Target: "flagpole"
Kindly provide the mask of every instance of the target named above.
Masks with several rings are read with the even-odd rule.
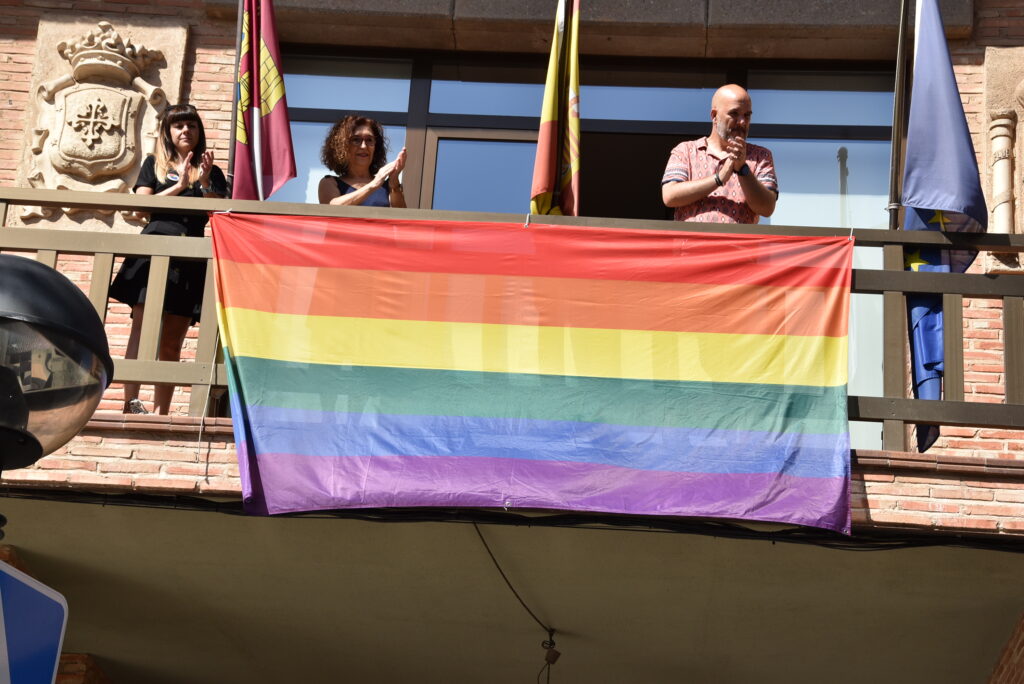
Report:
[[[233,76],[233,90],[229,147],[228,167],[227,176],[229,187],[233,185],[234,168],[233,164],[235,151],[238,103],[240,94],[238,86],[238,78],[244,9],[244,0],[238,0],[237,9],[235,56],[235,62]]]
[[[909,0],[901,0],[894,92],[890,170],[889,203],[887,208],[889,212],[889,230],[899,229],[899,210],[901,206],[900,183],[903,139],[905,134],[904,128],[906,99],[906,74],[907,70],[906,45],[907,24],[909,13]]]
[[[901,199],[902,148],[903,144],[906,97],[906,43],[909,0],[901,0],[897,50],[891,141],[889,201],[887,208],[889,212],[889,230],[898,230]],[[896,292],[885,292],[883,298],[883,395],[887,397],[904,398],[906,394],[907,373],[906,342],[906,307],[903,294]],[[902,420],[883,420],[882,433],[882,448],[886,450],[905,451],[907,447],[907,434],[906,425]],[[901,245],[886,245],[883,249],[883,261],[885,270],[900,271],[904,270],[904,251]]]
[[[845,228],[849,226],[848,213],[848,148],[842,145],[837,151],[837,157],[839,177],[839,224],[841,228]]]

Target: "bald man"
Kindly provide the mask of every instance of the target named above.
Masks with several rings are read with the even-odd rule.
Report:
[[[718,88],[712,99],[711,117],[712,127],[710,135],[700,139],[681,143],[672,150],[662,181],[663,204],[675,209],[674,219],[684,221],[756,224],[762,216],[772,216],[778,196],[778,185],[771,153],[766,148],[746,143],[753,108],[750,97],[743,87],[732,84]]]

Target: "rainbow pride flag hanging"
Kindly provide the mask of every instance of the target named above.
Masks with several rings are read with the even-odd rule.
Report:
[[[216,214],[212,220],[219,307],[244,495],[249,512],[270,513],[369,507],[499,507],[728,518],[793,523],[849,532],[849,443],[847,409],[847,327],[853,242],[846,238],[809,238],[463,222],[405,221]]]

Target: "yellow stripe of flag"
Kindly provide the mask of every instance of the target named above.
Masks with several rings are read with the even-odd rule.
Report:
[[[573,328],[276,314],[228,307],[220,312],[230,331],[255,331],[232,339],[232,355],[316,364],[394,367],[680,381],[837,386],[847,383],[847,338],[830,337],[708,333]]]

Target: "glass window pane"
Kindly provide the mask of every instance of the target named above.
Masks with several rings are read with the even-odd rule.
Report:
[[[758,123],[782,124],[857,125],[891,126],[893,99],[892,93],[828,91],[805,91],[759,90],[751,89],[750,93],[753,104],[753,122]]]
[[[285,84],[289,107],[297,108],[310,108],[367,111],[407,111],[411,76],[411,62],[398,61],[324,60],[318,61],[292,59],[286,65]]]
[[[775,214],[761,222],[782,225],[800,225],[888,229],[887,213],[890,145],[889,141],[850,141],[816,140],[761,139],[751,141],[766,147],[772,152],[779,181],[780,194]],[[841,185],[840,173],[846,168],[845,187]]]
[[[268,199],[279,202],[318,203],[318,185],[323,176],[331,174],[320,162],[320,151],[331,124],[303,122],[291,122],[291,129],[297,176],[284,185],[280,190]],[[405,144],[406,130],[404,126],[385,126],[385,135],[388,142],[389,158],[393,159]]]
[[[434,113],[521,116],[540,117],[544,85],[539,83],[504,83],[446,80],[433,80],[431,87],[429,110]]]
[[[885,73],[751,71],[749,81],[749,90],[753,103],[753,119],[754,123],[858,125],[891,126],[892,116],[894,75]]]
[[[856,293],[851,295],[851,305],[848,334],[849,338],[848,391],[850,395],[867,396],[883,396],[883,296],[878,294],[862,294]],[[863,449],[882,449],[881,422],[850,421],[851,447]],[[882,249],[878,247],[855,247],[853,265],[857,269],[881,269],[883,265]]]
[[[581,87],[580,110],[582,119],[673,121],[705,120],[709,117],[711,97],[715,89],[651,87],[629,87],[594,85]],[[435,80],[432,85],[429,110],[434,113],[539,117],[543,98],[543,84],[499,83]]]
[[[439,140],[438,146],[433,199],[433,209],[527,214],[530,206],[530,195],[536,142],[464,140]]]
[[[584,85],[581,89],[580,102],[582,119],[605,119],[659,121],[701,121],[709,119],[711,98],[714,92],[712,88],[637,87]]]

